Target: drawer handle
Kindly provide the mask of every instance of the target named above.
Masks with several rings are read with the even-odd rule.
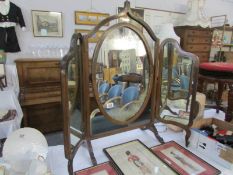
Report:
[[[190,49],[193,49],[193,46],[190,46]]]

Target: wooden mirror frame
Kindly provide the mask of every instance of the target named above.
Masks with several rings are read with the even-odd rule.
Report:
[[[68,67],[73,57],[74,58],[75,58],[77,62],[76,62],[78,70],[78,72],[77,79],[75,80],[77,83],[78,84],[77,89],[82,90],[80,87],[80,80],[81,76],[79,76],[81,72],[80,70],[81,66],[81,59],[78,59],[79,56],[80,58],[80,48],[78,44],[78,43],[82,37],[80,34],[73,34],[71,41],[70,48],[68,52],[63,58],[61,62],[61,75],[62,99],[63,119],[64,124],[63,127],[64,133],[65,157],[68,159],[72,159],[72,149],[70,142],[70,138],[69,136],[71,132],[70,129],[70,117],[69,102],[68,97],[69,99],[68,90]],[[77,98],[78,94],[76,92],[75,94],[75,100],[79,99]],[[73,105],[72,103],[71,109],[73,109],[76,104],[75,102]],[[80,138],[82,135],[83,134],[80,134]]]
[[[115,124],[120,125],[126,125],[133,122],[141,116],[147,106],[150,99],[150,93],[151,95],[153,85],[154,69],[151,51],[150,52],[150,47],[145,37],[134,25],[130,24],[131,23],[121,22],[123,23],[119,23],[112,26],[106,31],[105,32],[98,43],[97,44],[94,53],[92,64],[92,81],[94,85],[93,86],[95,97],[97,101],[98,106],[100,110],[99,112],[105,116],[108,120]],[[135,113],[130,119],[123,122],[123,121],[114,120],[104,109],[103,106],[100,102],[100,100],[98,94],[96,78],[95,72],[97,72],[95,64],[97,61],[100,49],[104,41],[108,35],[108,34],[117,29],[121,29],[122,28],[126,28],[133,31],[141,40],[145,46],[149,69],[149,81],[146,96],[142,105],[140,108],[140,110]]]
[[[187,147],[189,143],[188,140],[191,134],[190,128],[192,125],[194,120],[198,113],[199,107],[198,103],[196,101],[197,81],[198,81],[199,61],[198,57],[192,53],[186,52],[182,50],[179,44],[176,40],[169,38],[163,41],[160,46],[159,53],[159,73],[157,87],[157,95],[158,99],[156,102],[156,106],[160,109],[156,110],[156,115],[158,120],[163,123],[170,124],[177,126],[185,130],[186,132],[185,139],[186,145]],[[164,47],[166,44],[170,44],[175,48],[177,49],[180,56],[183,56],[188,58],[193,62],[192,67],[192,74],[191,72],[192,80],[189,84],[189,89],[191,92],[188,96],[188,97],[192,96],[192,98],[190,106],[190,115],[188,124],[186,125],[179,123],[180,122],[166,120],[160,117],[161,98],[161,86],[163,67],[164,51]]]
[[[159,135],[154,125],[156,118],[156,97],[157,78],[158,70],[158,58],[159,40],[146,22],[140,18],[134,15],[131,10],[129,1],[126,1],[124,9],[121,13],[112,16],[105,19],[101,22],[91,31],[86,35],[79,34],[75,34],[72,36],[71,45],[70,49],[67,55],[63,58],[62,63],[61,71],[62,95],[63,115],[64,121],[64,134],[65,156],[68,160],[68,168],[69,174],[73,174],[73,161],[74,157],[80,146],[84,143],[86,143],[93,165],[97,164],[93,151],[91,141],[92,140],[107,136],[126,131],[138,128],[144,129],[148,129],[152,131],[157,139],[162,143],[164,143],[163,139]],[[150,74],[147,95],[145,101],[141,107],[138,115],[135,115],[128,123],[134,121],[142,115],[148,105],[151,107],[150,117],[144,122],[138,122],[132,123],[128,125],[124,125],[125,127],[93,135],[91,129],[91,125],[90,94],[94,95],[93,94],[93,90],[90,90],[94,87],[95,94],[97,94],[97,90],[95,86],[90,87],[90,83],[89,80],[90,76],[89,69],[88,40],[100,30],[100,28],[113,20],[116,20],[122,17],[127,17],[131,20],[133,20],[142,25],[142,27],[146,30],[154,44],[154,53],[152,54],[147,41],[137,27],[132,24],[120,23],[113,26],[107,31],[114,30],[122,26],[130,29],[134,31],[143,42],[147,53]],[[80,100],[81,106],[81,112],[82,124],[81,133],[76,134],[80,139],[74,147],[71,146],[71,140],[70,136],[71,132],[70,125],[70,115],[68,99],[69,99],[68,92],[68,66],[70,62],[74,56],[77,60],[78,66],[77,64],[79,76],[77,82],[79,90],[79,99],[76,94],[76,100]],[[97,44],[95,54],[98,54],[97,50],[100,49],[101,44]],[[103,41],[107,34],[101,37],[99,42],[103,42]],[[96,77],[92,76],[92,85],[95,78]],[[93,58],[98,57],[94,54]],[[94,71],[94,67],[92,67],[92,71]],[[155,62],[153,64],[152,58]],[[98,102],[98,96],[97,99]]]

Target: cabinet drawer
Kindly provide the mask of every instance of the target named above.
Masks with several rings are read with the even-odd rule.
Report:
[[[29,105],[42,104],[48,102],[46,103],[51,102],[60,102],[61,100],[61,91],[53,91],[49,92],[45,92],[41,93],[42,92],[32,93],[28,93],[24,94],[23,99],[20,99],[21,105]]]
[[[211,37],[212,33],[213,32],[206,30],[208,31],[202,30],[187,30],[187,35],[190,36],[202,36],[203,38],[203,36],[207,37]]]
[[[209,37],[188,37],[187,42],[189,44],[199,44],[197,43],[202,44],[210,44],[211,42],[211,38]]]
[[[196,44],[198,45],[187,45],[185,48],[186,51],[191,52],[206,52],[210,51],[210,45],[204,45],[198,44],[200,45]]]

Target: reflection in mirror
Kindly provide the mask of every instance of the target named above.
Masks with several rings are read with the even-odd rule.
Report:
[[[77,61],[74,56],[74,58],[71,59],[68,65],[67,77],[68,81],[68,99],[70,118],[70,137],[72,146],[74,146],[78,143],[79,139],[79,135],[81,134],[81,128],[82,120],[81,122],[80,102],[79,98],[78,93],[77,94],[79,88],[78,79],[78,72]]]
[[[104,40],[102,44],[98,53],[96,68],[96,84],[98,91],[99,102],[103,107],[104,111],[115,121],[124,122],[131,119],[140,109],[145,100],[147,94],[149,79],[149,73],[148,58],[145,47],[142,41],[136,33],[132,30],[125,27],[121,27],[109,32],[107,36]]]
[[[160,117],[164,119],[164,120],[173,121],[180,123],[184,125],[188,125],[190,116],[190,102],[192,99],[191,93],[192,93],[191,89],[192,84],[193,60],[187,56],[179,52],[178,46],[171,43],[168,43],[164,45],[163,53],[161,83],[161,106]]]

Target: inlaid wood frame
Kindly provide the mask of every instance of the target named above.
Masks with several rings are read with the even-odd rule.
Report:
[[[159,70],[157,87],[156,94],[156,98],[159,98],[157,99],[155,107],[159,107],[159,111],[157,108],[156,113],[157,119],[162,122],[167,124],[171,124],[179,127],[185,130],[186,134],[185,137],[186,145],[187,147],[189,143],[188,140],[191,134],[190,127],[192,126],[193,122],[199,111],[199,105],[197,101],[196,100],[196,96],[199,67],[199,60],[197,56],[191,53],[183,51],[180,46],[178,42],[174,39],[168,38],[163,41],[160,46],[159,53]],[[162,81],[163,68],[164,56],[164,48],[168,43],[170,46],[168,50],[170,52],[172,52],[175,48],[178,52],[180,56],[189,58],[192,62],[191,71],[191,76],[190,74],[191,79],[189,83],[188,96],[187,100],[187,104],[190,104],[190,110],[188,124],[186,125],[174,120],[166,120],[160,116],[161,112],[161,110],[165,109],[173,113],[169,107],[164,107],[162,103],[161,91]],[[171,70],[172,56],[168,56],[169,62],[169,67]],[[168,84],[171,85],[172,79],[170,75],[168,78]],[[189,97],[192,97],[191,101],[190,101]]]
[[[159,94],[158,90],[159,84],[158,76],[161,69],[158,58],[159,48],[159,40],[155,35],[153,31],[147,23],[143,19],[139,18],[132,13],[130,7],[130,2],[126,0],[124,10],[119,14],[111,16],[103,20],[92,30],[85,35],[75,33],[72,38],[71,43],[71,47],[67,55],[63,58],[61,74],[62,82],[62,97],[63,105],[64,127],[65,149],[65,155],[68,160],[68,165],[69,173],[73,175],[73,160],[76,153],[82,144],[87,144],[87,148],[93,165],[96,165],[97,163],[93,150],[91,142],[92,140],[130,130],[138,128],[151,130],[157,139],[162,143],[165,143],[159,135],[154,125],[157,120],[157,114],[160,109],[158,100]],[[144,101],[137,113],[132,116],[129,120],[123,122],[115,121],[104,111],[99,99],[95,74],[96,73],[96,69],[95,65],[101,45],[105,39],[113,30],[124,28],[133,31],[142,42],[146,50],[149,70],[148,77],[149,77],[148,90]],[[71,137],[70,135],[72,132],[70,128],[70,107],[68,101],[68,93],[67,78],[68,74],[67,69],[68,65],[72,57],[75,57],[79,73],[77,81],[79,97],[75,97],[78,102],[82,104],[80,111],[81,111],[81,133],[75,135],[79,138],[77,143],[73,146],[70,145]],[[113,25],[106,30],[97,43],[95,49],[94,54],[92,59],[89,59],[89,40],[104,26],[114,20],[117,20],[123,17],[127,17],[139,23],[149,35],[150,39],[154,42],[154,48],[152,52],[144,35],[134,24],[123,22]],[[96,134],[92,132],[91,113],[92,115],[91,104],[91,99],[95,99],[100,115],[103,116],[109,122],[123,127]],[[137,121],[148,108],[150,112],[147,120]],[[91,71],[90,70],[90,64],[92,64]]]

